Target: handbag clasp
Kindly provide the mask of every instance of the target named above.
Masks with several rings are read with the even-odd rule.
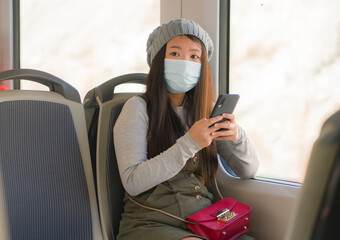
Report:
[[[224,209],[216,213],[215,216],[216,216],[218,221],[225,223],[234,217],[238,215],[234,212],[229,210],[230,209],[226,209],[228,208]]]

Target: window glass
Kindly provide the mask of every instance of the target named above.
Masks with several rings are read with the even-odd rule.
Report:
[[[88,91],[97,85],[119,75],[138,72],[148,72],[149,68],[146,62],[146,42],[149,34],[160,23],[160,1],[156,0],[131,0],[127,1],[123,0],[112,1],[108,0],[74,0],[70,1],[66,0],[50,1],[28,0],[21,2],[21,68],[32,68],[48,72],[70,83],[79,91],[82,99]],[[21,84],[23,89],[35,89],[39,87],[26,81]]]
[[[319,134],[322,124],[331,114],[340,109],[340,23],[339,19],[340,1],[336,0],[328,0],[326,5],[323,0],[292,0],[288,1],[276,0],[231,0],[230,11],[230,93],[239,93],[241,97],[235,112],[238,121],[245,129],[260,158],[260,167],[258,176],[299,182],[303,182],[306,168],[313,144]]]

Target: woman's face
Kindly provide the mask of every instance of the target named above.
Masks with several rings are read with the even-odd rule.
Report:
[[[202,53],[201,44],[190,39],[189,37],[183,35],[181,36],[177,36],[168,41],[166,48],[165,60],[166,59],[174,59],[192,61],[197,63],[201,63],[201,57]]]

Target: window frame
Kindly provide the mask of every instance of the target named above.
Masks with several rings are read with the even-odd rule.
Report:
[[[12,15],[13,27],[13,64],[13,69],[18,69],[21,67],[20,62],[20,0],[13,0],[12,3],[12,8],[13,17]],[[21,80],[13,80],[13,89],[20,89],[21,87]]]
[[[230,93],[230,38],[231,8],[231,0],[220,0],[220,4],[219,13],[220,17],[219,34],[219,62],[218,66],[219,78],[219,94]],[[289,186],[295,188],[301,188],[303,183],[292,181],[285,179],[277,179],[269,177],[261,176],[255,176],[252,180],[259,182]],[[231,178],[238,178],[227,165],[224,161],[221,161],[221,165]]]
[[[219,13],[220,17],[219,32],[219,94],[229,93],[230,89],[229,87],[230,81],[229,83],[230,63],[230,26],[230,0],[220,0],[220,6]]]
[[[220,8],[219,15],[220,13],[219,40],[219,94],[226,93],[230,93],[230,62],[230,51],[231,43],[230,45],[231,37],[230,27],[231,21],[231,0],[220,0]],[[301,182],[288,179],[283,179],[264,176],[256,176],[253,180],[269,183],[273,183],[283,185],[300,188],[304,183],[304,178],[303,176]],[[235,178],[225,165],[222,162],[222,165],[227,172],[228,172],[230,177]],[[306,172],[307,172],[309,162],[309,158],[307,159]],[[313,140],[313,145],[314,144],[317,139]]]

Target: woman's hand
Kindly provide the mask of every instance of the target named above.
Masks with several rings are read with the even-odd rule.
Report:
[[[212,134],[220,128],[213,125],[213,124],[223,119],[223,117],[222,116],[218,116],[213,118],[207,119],[205,118],[198,121],[194,123],[192,127],[189,129],[189,133],[193,140],[198,144],[200,148],[203,148],[209,146],[214,138],[219,137]]]
[[[224,129],[219,131],[211,133],[213,137],[217,139],[215,140],[222,140],[235,141],[238,139],[239,135],[239,129],[237,124],[235,120],[235,116],[232,114],[222,114],[223,118],[229,119],[229,121],[225,121],[221,123],[218,123],[214,124],[214,127],[218,129]]]

